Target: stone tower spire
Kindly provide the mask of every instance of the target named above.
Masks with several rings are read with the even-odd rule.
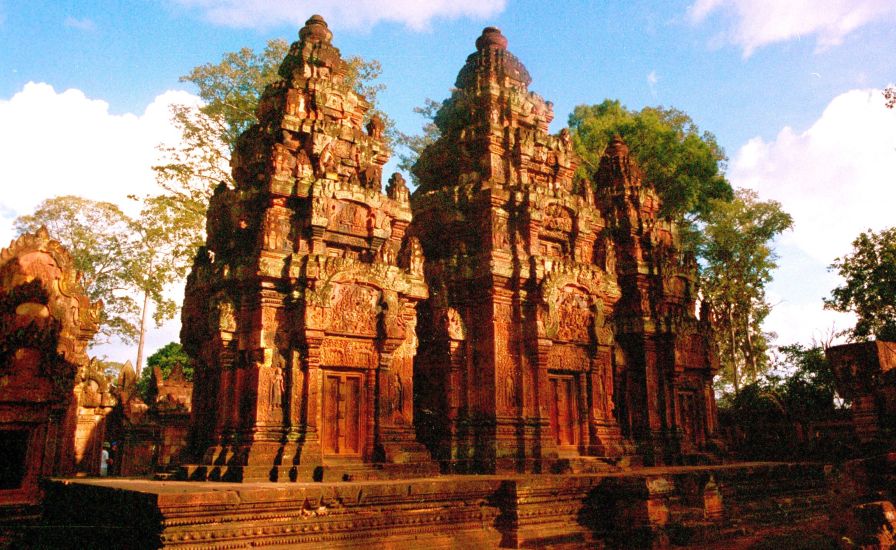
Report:
[[[661,202],[655,187],[648,181],[623,139],[617,135],[608,144],[594,177],[597,201],[603,211],[616,254],[615,269],[622,296],[615,311],[614,322],[620,360],[619,379],[625,395],[620,399],[621,413],[631,419],[631,430],[640,452],[648,462],[661,463],[677,460],[680,455],[696,453],[705,448],[715,432],[715,406],[711,383],[717,367],[707,325],[700,329],[695,315],[697,270],[693,254],[682,252],[676,222],[659,217]]]
[[[400,178],[393,178],[388,195],[382,193],[382,167],[389,158],[381,119],[369,115],[370,103],[355,92],[346,77],[348,68],[320,15],[309,18],[279,69],[281,80],[267,87],[257,109],[258,122],[239,137],[233,159],[234,190],[221,184],[211,199],[207,219],[207,247],[199,252],[188,280],[183,312],[182,343],[197,365],[192,440],[196,463],[185,469],[192,478],[219,476],[235,480],[357,476],[432,473],[436,470],[424,448],[413,439],[413,358],[416,351],[416,303],[427,296],[420,242],[404,233],[412,217],[408,192]]]
[[[413,169],[423,190],[448,185],[471,183],[478,186],[526,187],[533,185],[551,188],[572,189],[572,177],[579,160],[573,151],[569,133],[565,130],[556,136],[548,135],[548,128],[553,118],[552,104],[527,89],[532,80],[525,67],[507,48],[508,41],[496,27],[486,27],[476,42],[477,51],[468,57],[457,78],[454,93],[443,105],[434,121],[441,131],[441,138],[423,153]]]
[[[495,27],[487,27],[476,41],[476,52],[471,54],[457,76],[456,89],[435,117],[442,137],[422,153],[414,171],[421,183],[411,200],[416,218],[408,231],[420,238],[426,257],[431,297],[422,307],[420,359],[415,363],[415,374],[429,382],[420,392],[421,436],[448,468],[460,471],[542,471],[562,467],[558,457],[593,466],[629,453],[630,448],[621,433],[613,412],[612,333],[609,320],[620,293],[614,276],[594,252],[603,244],[603,220],[590,192],[573,192],[573,175],[578,162],[567,129],[554,136],[547,133],[553,114],[551,104],[528,89],[531,79],[523,64],[507,50],[507,39]]]

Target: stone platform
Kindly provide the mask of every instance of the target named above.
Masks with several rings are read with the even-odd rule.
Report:
[[[264,546],[271,548],[542,548],[649,547],[705,545],[724,548],[726,541],[764,528],[822,521],[827,513],[825,466],[820,464],[751,463],[734,465],[646,468],[596,474],[445,476],[418,479],[321,483],[246,483],[155,481],[136,479],[60,479],[48,481],[43,524],[25,533],[22,547],[85,548],[92,547],[224,549]]]

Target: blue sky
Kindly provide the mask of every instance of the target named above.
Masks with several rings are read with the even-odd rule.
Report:
[[[891,0],[701,0],[658,2],[626,2],[479,0],[311,0],[305,1],[215,0],[0,2],[0,107],[1,149],[0,243],[13,237],[10,221],[50,196],[67,193],[124,202],[127,192],[151,191],[155,143],[177,139],[166,122],[169,103],[194,101],[191,88],[177,80],[191,68],[244,46],[260,49],[270,37],[294,40],[301,25],[313,12],[324,15],[343,54],[379,59],[383,67],[381,105],[405,132],[417,131],[422,121],[411,111],[427,98],[444,99],[483,26],[498,25],[509,39],[509,49],[523,61],[533,78],[531,89],[555,103],[554,132],[563,127],[573,106],[615,98],[634,110],[647,105],[673,106],[689,113],[702,129],[713,132],[730,157],[727,173],[735,185],[753,187],[764,197],[778,200],[795,216],[796,228],[777,243],[782,265],[769,292],[777,305],[766,327],[781,334],[781,343],[821,337],[833,322],[842,330],[850,319],[821,311],[821,300],[838,281],[824,269],[836,257],[845,253],[858,231],[894,224],[889,206],[896,198],[896,113],[884,109],[879,90],[896,79],[896,4]],[[177,337],[177,322],[150,334],[150,351]],[[133,353],[113,346],[99,351],[117,360]]]

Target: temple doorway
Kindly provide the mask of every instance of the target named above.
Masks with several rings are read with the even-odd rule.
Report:
[[[550,395],[550,417],[556,440],[557,446],[562,450],[577,450],[579,443],[579,413],[576,396],[578,391],[575,375],[567,375],[555,374],[549,375]]]
[[[362,451],[362,439],[361,420],[362,378],[361,374],[356,373],[324,372],[322,443],[324,455],[355,456],[360,456]]]

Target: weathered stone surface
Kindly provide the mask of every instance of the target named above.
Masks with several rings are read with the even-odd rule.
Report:
[[[507,41],[496,28],[486,28],[457,78],[456,89],[435,117],[442,136],[422,153],[414,169],[421,183],[411,198],[415,217],[408,232],[419,237],[427,260],[426,273],[431,292],[421,311],[421,345],[415,366],[417,379],[428,381],[417,393],[418,433],[446,467],[455,471],[548,471],[567,468],[587,470],[583,456],[608,465],[639,452],[653,463],[665,463],[706,450],[715,430],[715,407],[711,383],[718,363],[709,345],[710,315],[696,318],[696,263],[682,252],[673,223],[655,219],[660,201],[618,139],[609,146],[596,176],[597,198],[588,183],[573,180],[578,161],[567,128],[552,136],[547,131],[553,116],[551,104],[527,89],[531,80],[523,64],[506,49]]]
[[[381,192],[381,172],[389,154],[382,135],[385,125],[375,116],[367,118],[369,103],[354,92],[346,78],[347,66],[330,40],[332,34],[321,17],[310,18],[279,69],[282,80],[266,88],[257,112],[259,121],[239,138],[232,165],[236,188],[218,187],[208,209],[208,246],[200,251],[188,280],[183,313],[182,343],[195,362],[194,420],[191,441],[196,457],[183,474],[201,478],[294,480],[333,475],[349,477],[432,473],[434,465],[424,447],[415,441],[413,427],[413,358],[416,352],[416,303],[427,297],[422,251],[416,238],[404,235],[411,218],[408,191],[400,177],[391,178],[387,196]]]
[[[697,317],[697,271],[694,255],[682,251],[676,223],[658,218],[660,199],[630,154],[627,145],[617,137],[607,147],[595,176],[597,202],[602,208],[612,240],[612,258],[621,292],[621,298],[614,313],[613,323],[617,344],[616,382],[619,421],[625,434],[632,438],[647,462],[658,464],[674,462],[690,455],[697,455],[711,447],[717,428],[717,415],[712,380],[718,369],[718,356],[712,345],[712,313],[707,304],[702,304]]]
[[[110,382],[96,360],[92,360],[80,367],[76,376],[75,399],[77,406],[74,439],[74,469],[77,474],[100,475],[100,457],[103,445],[106,440],[107,420],[117,402],[114,396]]]
[[[48,515],[43,526],[32,533],[32,542],[62,548],[77,540],[82,545],[106,541],[111,535],[152,548],[247,548],[256,547],[323,548],[635,548],[660,547],[668,543],[689,547],[728,547],[731,536],[743,536],[764,525],[796,527],[825,515],[813,502],[824,501],[824,469],[822,465],[760,464],[636,469],[626,473],[576,475],[502,476],[450,476],[400,481],[277,484],[257,483],[150,482],[141,480],[103,480],[53,481],[48,496]],[[124,508],[133,512],[126,519],[118,512]]]
[[[130,476],[148,475],[180,464],[182,450],[186,448],[191,416],[193,383],[185,379],[182,367],[177,364],[168,377],[164,377],[160,369],[155,368],[150,379],[148,404],[143,401],[137,393],[135,371],[128,361],[120,373],[116,389],[120,405],[115,408],[109,420],[108,439],[118,446],[112,450],[113,461],[111,475]]]
[[[90,415],[108,406],[105,378],[98,377],[86,354],[87,343],[98,330],[98,318],[102,303],[91,304],[78,280],[79,276],[67,251],[42,228],[36,233],[22,235],[0,252],[0,454],[0,515],[29,514],[29,507],[39,502],[41,492],[37,481],[43,475],[73,475],[77,470],[93,472],[92,460],[102,437],[95,432],[102,414]]]
[[[847,543],[842,546],[849,548],[876,549],[885,550],[896,547],[896,509],[890,501],[875,501],[854,506],[851,511],[851,529],[846,536]]]
[[[896,422],[896,342],[873,341],[833,346],[826,349],[826,355],[833,369],[838,393],[851,401],[852,422],[856,437],[860,443],[882,445],[893,448]]]

